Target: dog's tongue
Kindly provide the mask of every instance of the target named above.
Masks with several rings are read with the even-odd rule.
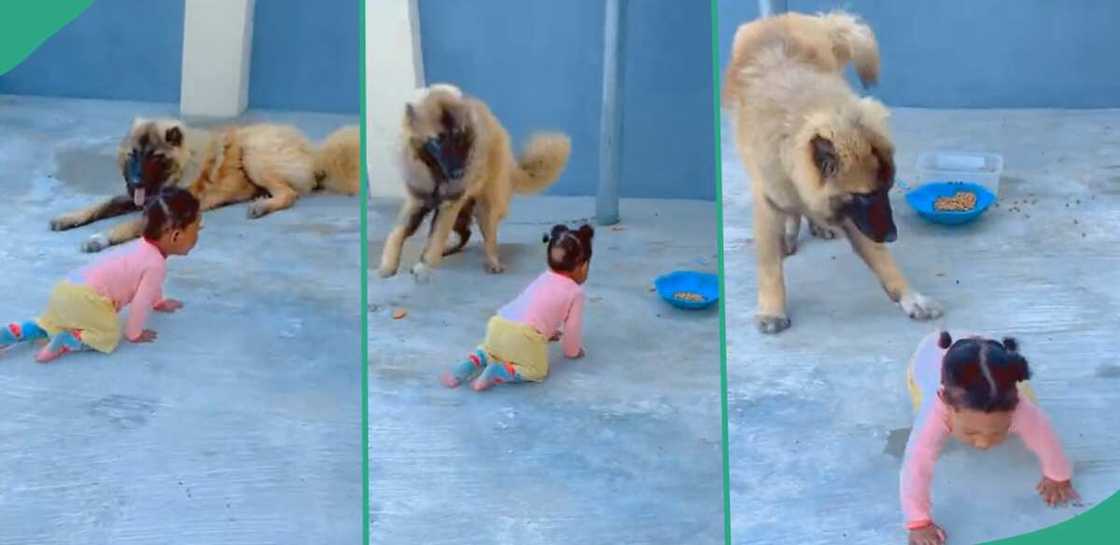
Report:
[[[134,204],[138,207],[142,207],[145,201],[146,192],[144,188],[141,187],[134,190],[133,195],[134,200]]]

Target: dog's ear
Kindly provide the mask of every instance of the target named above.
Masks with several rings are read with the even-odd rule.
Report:
[[[183,134],[180,128],[176,126],[173,126],[165,131],[164,140],[170,145],[176,147],[182,146]]]
[[[840,162],[833,143],[826,138],[817,135],[812,138],[810,142],[813,160],[823,178],[827,179],[836,176],[840,170]]]

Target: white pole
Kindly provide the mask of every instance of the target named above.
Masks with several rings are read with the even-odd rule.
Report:
[[[601,225],[611,225],[619,222],[619,204],[620,156],[622,123],[622,112],[618,94],[622,86],[623,64],[623,39],[625,0],[607,0],[605,13],[601,124],[600,129],[600,177],[596,205],[596,220]]]
[[[180,113],[185,117],[226,118],[239,116],[247,108],[249,87],[249,73],[252,45],[254,0],[185,0],[181,81]]]

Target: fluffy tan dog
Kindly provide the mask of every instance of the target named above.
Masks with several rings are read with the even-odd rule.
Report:
[[[126,185],[125,193],[89,207],[62,215],[50,221],[52,230],[65,230],[139,210],[165,186],[185,187],[200,200],[203,210],[260,198],[249,206],[248,217],[255,218],[292,206],[299,197],[319,189],[351,195],[357,194],[360,187],[360,137],[358,127],[347,127],[334,131],[318,150],[295,128],[281,125],[259,124],[210,130],[191,128],[177,120],[137,118],[118,148],[118,164]],[[142,220],[137,218],[94,235],[83,244],[83,251],[94,252],[136,238],[142,231]]]
[[[408,196],[401,210],[397,224],[386,240],[379,271],[383,278],[398,272],[401,250],[406,239],[414,234],[429,213],[433,214],[431,229],[421,260],[411,269],[418,279],[424,279],[443,257],[462,249],[470,238],[472,218],[477,223],[483,238],[487,272],[500,273],[504,269],[499,256],[497,239],[499,223],[505,218],[513,194],[539,192],[554,183],[566,166],[571,151],[568,136],[556,133],[534,134],[519,159],[514,157],[509,134],[485,104],[450,85],[438,84],[421,90],[416,99],[406,105],[402,126],[402,160]],[[457,245],[444,249],[453,229],[458,236]]]
[[[741,26],[734,37],[732,56],[724,78],[723,103],[734,120],[738,149],[752,180],[758,268],[758,329],[773,334],[789,327],[782,260],[796,251],[802,216],[807,217],[813,235],[830,239],[844,232],[854,249],[878,277],[887,294],[913,319],[931,319],[942,315],[940,305],[910,288],[884,243],[895,240],[896,234],[888,193],[894,181],[893,147],[887,123],[889,114],[885,106],[872,98],[859,98],[841,76],[843,68],[851,61],[865,86],[876,83],[879,67],[878,47],[871,29],[852,15],[838,12],[816,16],[792,13],[756,20]]]

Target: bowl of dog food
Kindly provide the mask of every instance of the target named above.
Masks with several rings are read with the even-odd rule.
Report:
[[[935,151],[922,153],[918,158],[916,166],[917,178],[914,188],[901,184],[906,191],[906,201],[923,219],[943,225],[960,225],[976,220],[996,201],[1004,159],[998,154],[955,151]]]
[[[995,196],[982,185],[966,182],[929,182],[909,191],[906,195],[906,201],[920,216],[929,221],[944,225],[961,225],[977,219],[995,201]]]
[[[690,310],[697,310],[706,308],[717,302],[719,298],[719,286],[718,275],[693,271],[682,270],[672,272],[661,276],[655,279],[654,286],[659,295],[668,303],[678,308]]]

